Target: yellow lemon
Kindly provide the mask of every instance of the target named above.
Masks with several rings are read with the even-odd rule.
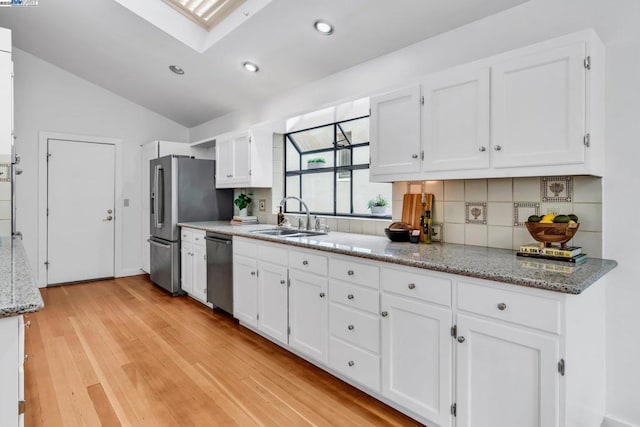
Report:
[[[555,218],[556,215],[552,214],[547,214],[543,216],[541,221],[539,222],[553,222]]]
[[[538,223],[552,224],[554,222],[551,220],[542,220]]]

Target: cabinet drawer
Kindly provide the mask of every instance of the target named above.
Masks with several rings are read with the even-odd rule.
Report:
[[[379,289],[379,268],[376,266],[359,263],[343,259],[335,259],[331,258],[329,262],[329,272],[330,276],[344,281],[354,283],[373,288]]]
[[[330,338],[329,347],[329,366],[345,376],[363,385],[376,392],[380,393],[380,358],[365,351],[334,338]]]
[[[379,316],[366,313],[331,303],[329,315],[329,330],[331,335],[358,346],[377,354],[379,353],[380,329]]]
[[[321,255],[307,251],[291,250],[289,254],[289,266],[296,269],[325,276],[327,275],[328,260],[326,256]]]
[[[258,244],[258,259],[262,261],[270,262],[270,263],[287,266],[288,264],[288,250],[285,246],[281,245],[270,245]]]
[[[382,290],[394,293],[431,302],[451,307],[451,280],[444,278],[429,275],[414,271],[408,271],[385,268],[382,269]]]
[[[337,302],[352,307],[368,311],[374,314],[378,314],[380,312],[379,297],[379,291],[366,288],[356,285],[331,280],[330,283],[329,294],[331,302]]]
[[[194,230],[183,227],[181,229],[181,241],[184,242],[192,242],[193,240],[193,231]]]
[[[560,301],[554,299],[484,286],[470,283],[458,282],[458,309],[470,312],[555,333],[560,333],[560,314],[561,306]]]
[[[233,240],[233,254],[245,256],[251,258],[257,258],[257,245],[254,240],[250,239],[246,239],[234,237]]]
[[[205,241],[206,232],[202,230],[192,230],[192,235],[193,243],[200,246],[205,246],[206,242]]]

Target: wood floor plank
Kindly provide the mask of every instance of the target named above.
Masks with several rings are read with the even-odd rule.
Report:
[[[26,426],[33,427],[96,425],[109,426],[343,426],[411,426],[419,424],[277,345],[241,326],[229,316],[212,310],[188,297],[172,297],[150,283],[147,276],[130,277],[42,289],[45,309],[29,315],[33,325],[26,335],[26,350],[30,357],[26,366],[25,393],[29,403],[26,407]]]

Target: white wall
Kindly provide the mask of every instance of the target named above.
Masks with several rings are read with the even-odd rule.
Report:
[[[261,122],[279,120],[329,105],[417,82],[424,74],[590,27],[594,28],[605,43],[607,51],[606,138],[607,153],[603,200],[604,256],[619,261],[619,266],[608,277],[608,412],[620,421],[640,425],[640,363],[640,341],[637,337],[637,328],[640,323],[640,267],[637,244],[640,239],[640,232],[633,219],[640,208],[637,186],[639,182],[636,172],[640,155],[640,145],[637,141],[640,134],[640,38],[640,3],[636,0],[533,0],[525,4],[359,65],[266,101],[250,110],[234,113],[190,129],[191,141]]]
[[[122,199],[117,200],[116,212],[121,212],[117,219],[122,222],[122,253],[115,255],[121,257],[122,271],[115,274],[134,274],[138,272],[141,264],[140,217],[141,213],[140,154],[140,144],[156,139],[186,141],[188,137],[187,128],[127,100],[18,49],[14,49],[13,57],[15,70],[15,125],[17,137],[17,151],[22,160],[20,166],[25,172],[17,179],[17,229],[23,233],[25,248],[33,269],[37,271],[36,264],[45,261],[37,259],[38,229],[37,215],[38,197],[38,174],[46,171],[38,171],[38,136],[40,131],[118,138],[123,141],[122,190]],[[125,208],[122,201],[126,198],[130,200],[130,206]]]

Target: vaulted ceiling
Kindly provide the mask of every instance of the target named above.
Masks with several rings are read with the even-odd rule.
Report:
[[[274,0],[203,52],[199,53],[113,0],[40,0],[38,7],[23,8],[13,7],[0,9],[0,27],[12,28],[14,45],[70,72],[189,127],[252,105],[291,89],[400,48],[512,7],[526,0]],[[324,36],[314,31],[313,22],[323,18],[336,26],[332,36]],[[260,72],[247,73],[240,65],[247,60],[259,64]],[[183,77],[172,73],[167,67],[175,63],[185,70]]]

